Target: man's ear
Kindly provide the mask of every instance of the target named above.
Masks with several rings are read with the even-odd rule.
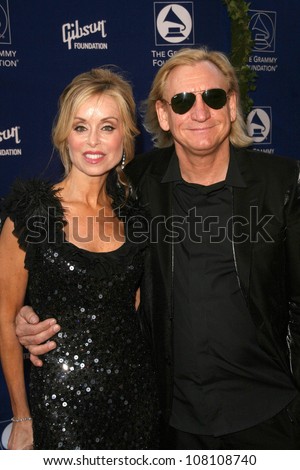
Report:
[[[235,93],[231,93],[229,96],[229,105],[231,122],[235,122],[237,116],[237,112],[236,101],[237,103],[236,95]]]
[[[157,100],[155,105],[158,119],[160,127],[165,131],[169,131],[170,129],[169,123],[168,114],[166,107],[167,106],[166,103],[160,100]]]

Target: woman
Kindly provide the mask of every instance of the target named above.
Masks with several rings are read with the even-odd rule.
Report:
[[[156,449],[158,413],[156,398],[156,381],[147,344],[142,336],[136,310],[138,306],[138,289],[142,273],[146,244],[134,230],[134,223],[145,224],[146,220],[139,210],[122,169],[125,163],[132,159],[134,150],[134,138],[138,133],[135,121],[135,106],[130,85],[118,74],[108,69],[98,68],[79,75],[66,87],[60,98],[58,115],[53,128],[53,142],[60,155],[65,168],[65,178],[55,185],[39,180],[15,183],[12,191],[5,201],[4,210],[6,218],[0,238],[0,337],[2,365],[11,399],[14,417],[9,449],[101,449]],[[55,315],[62,328],[55,339],[59,347],[45,357],[43,368],[33,368],[31,373],[29,404],[26,397],[23,370],[22,352],[15,336],[14,322],[15,316],[24,301],[26,290],[33,307],[43,319]]]

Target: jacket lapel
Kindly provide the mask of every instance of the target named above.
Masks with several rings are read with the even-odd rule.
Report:
[[[173,252],[171,238],[171,225],[170,225],[172,214],[172,183],[162,183],[161,180],[164,174],[158,174],[154,172],[149,177],[149,193],[151,196],[151,242],[153,257],[155,260],[155,264],[159,264],[166,292],[166,298],[170,314],[172,311],[172,292]],[[168,220],[169,222],[169,229],[168,226]]]
[[[233,151],[232,158],[235,158],[243,178],[247,187],[239,188],[233,188],[233,214],[235,223],[233,233],[233,241],[235,260],[237,269],[243,292],[247,300],[249,291],[251,262],[253,242],[255,239],[255,229],[256,225],[253,220],[253,217],[259,217],[260,209],[260,201],[261,185],[256,179],[251,169],[251,158],[242,150],[238,151]]]

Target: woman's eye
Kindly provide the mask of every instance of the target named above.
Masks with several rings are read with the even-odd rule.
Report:
[[[84,132],[86,129],[86,127],[82,125],[78,125],[74,127],[74,130],[77,132]]]
[[[105,124],[100,127],[99,126],[98,132],[112,132],[116,127],[110,124]],[[74,131],[78,133],[82,133],[88,131],[89,128],[86,126],[82,124],[79,124],[73,127]]]
[[[116,128],[114,126],[107,124],[108,125],[104,125],[102,128],[102,130],[107,131],[112,131]]]

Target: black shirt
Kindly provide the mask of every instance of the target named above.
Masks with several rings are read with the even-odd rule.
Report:
[[[178,429],[196,434],[219,435],[231,433],[257,424],[273,416],[283,408],[297,393],[290,376],[264,351],[260,347],[256,339],[255,328],[240,288],[234,263],[231,235],[232,213],[232,190],[234,186],[245,187],[245,183],[233,158],[231,158],[225,181],[208,186],[187,183],[182,179],[177,158],[174,153],[163,181],[173,181],[173,214],[182,225],[185,236],[178,239],[174,246],[174,400],[170,424]]]

